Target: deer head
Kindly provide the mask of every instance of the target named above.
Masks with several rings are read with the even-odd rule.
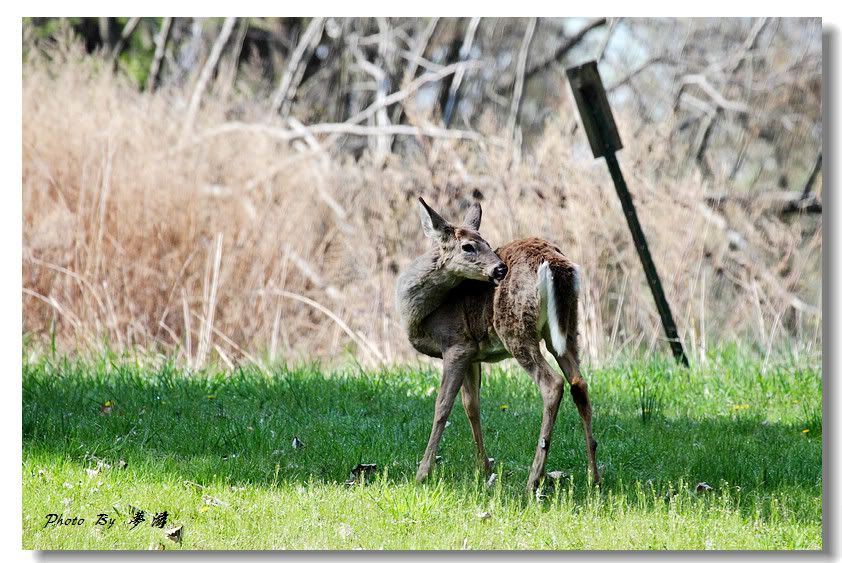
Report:
[[[454,226],[445,220],[419,197],[421,222],[425,235],[437,244],[439,267],[459,278],[490,281],[496,285],[506,276],[508,268],[480,235],[478,231],[482,213],[480,203],[474,202],[470,207],[461,226]]]

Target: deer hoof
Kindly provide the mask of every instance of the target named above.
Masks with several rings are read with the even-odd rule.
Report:
[[[529,479],[527,483],[526,490],[527,494],[529,495],[533,495],[538,488],[539,483],[539,479],[535,478],[537,479]]]
[[[422,466],[418,470],[416,474],[416,481],[420,483],[424,481],[428,476],[430,471],[429,467]]]

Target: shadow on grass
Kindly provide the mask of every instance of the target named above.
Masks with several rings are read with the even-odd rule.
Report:
[[[89,467],[98,459],[114,464],[122,458],[138,478],[170,477],[202,484],[218,482],[264,486],[313,483],[341,485],[357,463],[375,463],[390,483],[411,482],[428,437],[439,375],[437,371],[399,370],[374,374],[352,373],[325,377],[318,369],[276,370],[269,374],[246,368],[230,373],[187,376],[168,366],[147,372],[139,367],[41,364],[23,366],[23,459],[34,464],[64,461]],[[604,465],[601,491],[618,493],[647,489],[657,496],[682,482],[692,487],[703,480],[714,487],[739,491],[743,498],[766,499],[775,494],[792,494],[821,501],[821,440],[791,425],[763,423],[758,417],[656,417],[643,424],[634,402],[605,404],[598,390],[593,390],[595,435],[599,443],[599,463]],[[524,376],[491,376],[482,384],[483,424],[488,452],[498,460],[507,496],[521,499],[539,428],[541,403],[533,384]],[[458,400],[439,452],[444,458],[433,477],[448,486],[475,488],[480,478],[475,467],[473,440]],[[574,484],[587,480],[583,433],[576,411],[566,391],[556,427],[547,470],[561,470],[573,476]],[[804,507],[803,518],[815,518],[815,506]],[[586,487],[577,486],[576,494],[587,494]],[[304,446],[292,447],[295,438]]]

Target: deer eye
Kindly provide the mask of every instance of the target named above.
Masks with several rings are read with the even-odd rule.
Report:
[[[469,243],[464,243],[461,247],[464,252],[469,253],[474,253],[475,249],[474,245]]]

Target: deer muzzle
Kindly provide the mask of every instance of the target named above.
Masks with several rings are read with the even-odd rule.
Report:
[[[495,267],[492,273],[492,280],[495,285],[498,285],[500,281],[504,279],[508,272],[508,267],[502,263]]]

